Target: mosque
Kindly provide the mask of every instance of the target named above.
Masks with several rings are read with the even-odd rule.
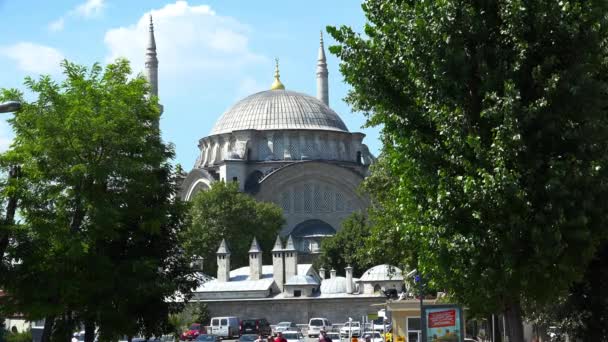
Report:
[[[237,182],[240,190],[260,201],[272,202],[281,207],[286,221],[272,250],[272,265],[262,265],[262,251],[254,237],[249,252],[249,266],[231,269],[229,244],[223,240],[217,251],[217,275],[200,274],[202,282],[193,292],[194,300],[205,301],[214,315],[231,315],[237,312],[247,316],[265,317],[272,321],[289,319],[303,322],[316,315],[338,321],[345,320],[344,304],[355,308],[348,314],[363,315],[378,309],[369,305],[385,303],[381,290],[392,289],[402,290],[403,278],[400,269],[387,265],[380,265],[366,271],[360,279],[354,279],[351,266],[344,270],[345,277],[338,276],[336,270],[331,270],[328,278],[324,269],[316,270],[312,267],[312,260],[319,251],[320,241],[325,237],[334,235],[340,228],[342,221],[354,211],[366,208],[369,200],[357,193],[358,186],[368,174],[370,165],[375,160],[363,141],[365,134],[357,132],[350,132],[340,117],[329,105],[328,72],[323,40],[321,36],[316,69],[317,97],[286,89],[280,78],[278,60],[270,89],[253,94],[237,102],[220,116],[209,134],[198,141],[198,157],[192,169],[183,180],[180,197],[189,201],[197,192],[206,190],[216,181]],[[158,63],[153,25],[150,21],[149,41],[146,52],[145,73],[151,85],[151,93],[158,96]]]
[[[374,158],[363,141],[365,134],[357,132],[350,132],[340,117],[329,105],[328,72],[322,36],[321,37],[316,68],[317,97],[290,90],[281,82],[277,63],[271,89],[253,94],[237,102],[220,116],[209,134],[198,141],[198,157],[192,169],[184,179],[180,196],[188,201],[198,192],[209,188],[215,181],[238,182],[240,190],[260,201],[272,202],[282,208],[286,222],[281,231],[283,238],[292,235],[296,249],[302,254],[302,258],[318,252],[320,240],[324,237],[334,235],[340,227],[342,221],[354,211],[367,207],[367,199],[358,195],[357,187],[368,173],[368,169]],[[151,85],[151,93],[158,96],[158,62],[152,22],[145,62],[145,73]]]

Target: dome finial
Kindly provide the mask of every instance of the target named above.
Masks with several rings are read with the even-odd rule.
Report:
[[[280,79],[279,68],[279,59],[277,58],[275,58],[275,68],[274,81],[271,86],[271,90],[284,90],[285,88],[285,86],[281,83]]]

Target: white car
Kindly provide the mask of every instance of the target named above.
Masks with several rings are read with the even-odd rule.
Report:
[[[384,342],[384,340],[380,333],[377,331],[368,331],[363,333],[363,341],[365,341],[365,339],[368,335],[370,337],[370,341],[373,342]]]
[[[298,329],[296,323],[292,322],[280,322],[275,326],[274,331],[275,336],[276,334],[276,333],[280,332],[291,331],[297,331]]]
[[[298,331],[291,330],[287,330],[287,331],[282,332],[283,337],[288,341],[286,342],[305,342],[305,340],[303,334]]]
[[[330,331],[332,326],[328,319],[324,318],[311,318],[309,322],[308,331],[308,336],[311,337],[318,337],[319,334],[321,330]]]
[[[343,337],[347,337],[352,336],[359,337],[361,333],[361,327],[360,322],[356,321],[351,321],[353,322],[346,322],[342,328],[340,330],[340,336]]]

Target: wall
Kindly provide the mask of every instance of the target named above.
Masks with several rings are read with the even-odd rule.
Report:
[[[351,316],[355,321],[368,314],[376,314],[378,310],[384,307],[385,298],[381,297],[348,297],[346,298],[299,298],[281,299],[239,300],[204,301],[208,306],[211,316],[236,316],[240,319],[249,318],[265,318],[272,324],[282,321],[291,321],[300,324],[307,324],[310,318],[317,317],[323,317],[328,319],[333,323],[345,323]],[[371,304],[379,304],[374,306]]]

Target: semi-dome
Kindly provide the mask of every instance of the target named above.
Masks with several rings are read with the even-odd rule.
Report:
[[[320,290],[322,294],[333,294],[346,293],[346,287],[347,281],[345,277],[338,276],[333,278],[328,279],[324,279],[321,283]]]
[[[348,132],[348,129],[337,113],[316,98],[297,92],[280,89],[274,89],[253,94],[239,101],[222,115],[212,129],[211,135],[233,132],[239,130],[288,130],[292,129],[309,130],[322,130],[344,132]]]

